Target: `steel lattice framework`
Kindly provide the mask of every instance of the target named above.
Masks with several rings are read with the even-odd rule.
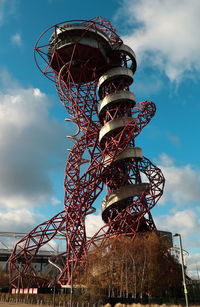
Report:
[[[133,75],[136,69],[136,62],[135,55],[131,48],[125,45],[107,20],[98,17],[91,20],[85,21],[80,20],[65,22],[55,25],[44,32],[40,37],[35,46],[35,57],[37,65],[43,74],[54,82],[60,99],[70,116],[67,120],[76,124],[78,128],[77,133],[69,137],[74,141],[74,146],[70,149],[66,165],[64,186],[65,190],[65,197],[64,210],[49,220],[39,225],[16,244],[10,260],[10,268],[11,282],[13,286],[29,287],[36,286],[40,287],[49,285],[50,281],[37,277],[31,263],[40,248],[55,237],[57,233],[62,233],[66,238],[65,262],[58,280],[59,285],[68,285],[71,281],[72,265],[74,273],[83,260],[90,246],[97,241],[101,242],[113,236],[128,235],[134,235],[139,232],[144,232],[156,229],[150,211],[158,201],[163,192],[164,178],[160,169],[143,156],[141,148],[135,146],[135,139],[155,114],[156,108],[153,102],[147,101],[136,103],[134,94],[128,89],[133,81]],[[93,204],[106,184],[107,195],[102,204],[102,218],[105,224],[89,241],[86,237],[85,220],[86,215],[94,212]]]

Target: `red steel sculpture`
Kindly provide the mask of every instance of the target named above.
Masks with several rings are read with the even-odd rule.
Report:
[[[74,141],[74,146],[70,149],[66,165],[64,187],[65,191],[64,210],[49,220],[39,225],[17,243],[10,259],[10,268],[11,284],[15,287],[42,287],[50,285],[51,281],[38,277],[31,264],[39,249],[55,237],[58,233],[62,233],[66,239],[66,250],[62,257],[65,261],[60,270],[58,281],[59,285],[69,285],[71,281],[72,270],[75,271],[83,260],[88,250],[96,241],[103,242],[108,238],[123,235],[131,235],[156,229],[150,211],[162,195],[165,181],[161,170],[143,156],[141,148],[135,146],[135,138],[148,123],[155,114],[156,108],[153,102],[147,101],[136,103],[134,94],[128,89],[133,81],[133,75],[136,69],[136,62],[135,55],[131,48],[125,45],[115,31],[110,22],[100,17],[85,21],[79,20],[63,22],[55,25],[44,32],[40,37],[35,46],[35,57],[37,65],[44,75],[55,83],[58,94],[70,117],[66,120],[76,124],[79,130],[72,136],[68,136]],[[86,235],[85,220],[87,215],[94,212],[93,204],[106,184],[107,194],[102,204],[102,218],[105,224],[92,238],[87,239]]]

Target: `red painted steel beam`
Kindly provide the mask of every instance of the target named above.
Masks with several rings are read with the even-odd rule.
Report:
[[[68,119],[77,125],[77,133],[73,136],[74,144],[69,153],[65,169],[64,190],[65,194],[64,205],[64,210],[49,220],[39,225],[17,243],[10,259],[10,275],[12,287],[42,287],[50,285],[51,281],[38,277],[32,265],[33,260],[40,248],[55,237],[58,232],[65,232],[66,250],[62,256],[66,259],[57,282],[61,285],[70,285],[72,276],[72,269],[75,274],[81,264],[84,269],[84,260],[91,246],[97,244],[103,244],[108,238],[125,235],[135,235],[139,232],[151,231],[156,229],[150,211],[162,195],[165,181],[161,170],[142,155],[141,149],[135,148],[135,139],[155,114],[156,108],[152,101],[135,102],[134,94],[130,92],[130,88],[136,68],[136,59],[133,50],[124,44],[110,23],[110,22],[100,17],[85,21],[81,20],[68,21],[55,25],[43,32],[35,46],[35,57],[36,63],[41,72],[54,83],[61,102],[66,109],[70,118]],[[94,212],[93,204],[101,192],[105,183],[107,190],[107,195],[102,208],[102,217],[105,223],[89,241],[86,236],[85,221],[86,215]],[[143,182],[145,177],[148,182]]]

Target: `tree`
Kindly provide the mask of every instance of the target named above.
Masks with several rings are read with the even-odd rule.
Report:
[[[140,234],[134,237],[124,236],[109,239],[102,245],[90,251],[87,256],[87,270],[79,278],[81,283],[85,285],[91,295],[100,297],[104,296],[115,297],[135,297],[151,296],[155,297],[167,296],[172,293],[172,289],[181,288],[181,269],[175,258],[171,254],[169,249],[170,245],[166,238],[162,238],[155,232]]]
[[[10,287],[9,286],[9,277],[7,273],[3,271],[3,270],[0,266],[0,288]]]

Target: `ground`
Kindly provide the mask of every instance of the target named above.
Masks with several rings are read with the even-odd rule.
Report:
[[[0,302],[0,307],[14,307],[18,306],[19,307],[30,307],[39,306],[37,305],[30,304],[16,303],[2,302]],[[50,305],[42,305],[43,307],[48,306]]]

